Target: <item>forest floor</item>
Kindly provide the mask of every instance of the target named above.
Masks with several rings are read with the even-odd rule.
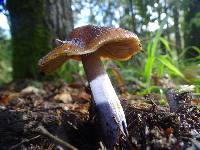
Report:
[[[102,143],[100,127],[92,105],[89,89],[82,85],[78,84],[69,84],[61,83],[57,84],[50,82],[46,82],[40,83],[32,81],[17,81],[11,83],[0,89],[0,150],[12,150],[16,149],[25,150],[31,150],[56,149],[60,150],[65,149],[75,149],[86,150],[105,149]],[[181,92],[171,91],[169,106],[161,106],[156,102],[160,100],[160,96],[156,94],[151,94],[144,96],[125,94],[119,95],[126,115],[129,135],[122,134],[120,141],[116,146],[116,149],[164,149],[162,150],[171,149],[175,150],[188,149],[200,149],[200,104],[191,96],[191,92]]]

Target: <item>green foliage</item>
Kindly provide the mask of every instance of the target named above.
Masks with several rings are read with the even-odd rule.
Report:
[[[200,19],[199,6],[194,5],[196,0],[192,1],[186,0],[176,1],[176,3],[170,3],[170,1],[130,0],[89,0],[85,1],[77,0],[73,0],[74,19],[76,23],[82,18],[89,24],[92,24],[108,26],[119,26],[135,32],[142,38],[143,51],[132,59],[126,62],[115,61],[121,71],[121,73],[127,84],[133,84],[139,87],[134,90],[141,94],[145,94],[151,92],[156,92],[161,94],[166,90],[155,84],[152,79],[152,75],[162,79],[166,76],[176,84],[194,84],[196,92],[200,92],[200,56],[199,35]],[[14,70],[14,77],[17,78],[23,74],[35,77],[37,76],[37,70],[36,65],[39,58],[45,55],[50,48],[49,39],[52,35],[43,23],[44,18],[43,7],[43,2],[39,0],[37,4],[33,1],[25,2],[25,1],[18,3],[18,0],[13,0],[12,5],[8,5],[11,10],[11,21],[15,23],[16,27],[12,27],[13,42]],[[84,75],[82,64],[71,60],[67,62],[55,73],[52,75],[64,79],[69,82],[74,82],[75,77],[76,75],[80,76]],[[173,15],[173,9],[175,4],[181,7],[177,7],[178,11],[184,11],[184,16],[181,12],[178,28],[180,28],[181,36],[184,34],[185,38],[185,48],[180,48],[179,52],[176,45],[174,44],[176,40],[174,26],[169,20],[173,20],[175,18]],[[0,77],[1,82],[6,82],[11,79],[10,75],[11,71],[10,65],[11,55],[11,51],[7,51],[8,53],[0,52],[0,68],[3,72]],[[155,28],[153,33],[149,28],[151,23],[159,23],[159,29]],[[23,20],[23,24],[18,24],[17,20],[12,20],[12,15],[17,15],[18,19]],[[79,14],[85,10],[83,9],[88,9],[90,13],[86,17]],[[190,53],[195,54],[195,56],[186,59],[186,57],[184,57]],[[27,62],[24,68],[21,67],[20,60]],[[4,51],[11,48],[5,47],[0,47],[0,50]],[[164,99],[159,102],[165,106],[166,102]],[[23,13],[20,13],[19,8],[23,7]],[[29,9],[29,5],[35,6],[33,8]],[[167,16],[164,20],[162,16]],[[15,69],[20,71],[15,73]],[[29,17],[29,20],[23,19]],[[8,0],[8,4],[12,1]],[[187,8],[195,8],[194,10]],[[12,14],[12,10],[16,12]],[[183,41],[183,37],[179,40]]]
[[[149,86],[151,78],[152,71],[155,59],[157,47],[158,45],[158,43],[162,33],[165,22],[166,24],[166,19],[167,19],[166,17],[165,21],[163,21],[161,25],[159,30],[156,33],[155,38],[152,38],[154,39],[150,42],[149,43],[147,47],[147,58],[146,62],[144,75],[146,82],[147,86]]]
[[[167,56],[165,57],[161,55],[160,56],[159,55],[157,59],[163,64],[171,71],[173,72],[171,73],[173,73],[177,76],[182,77],[180,78],[185,78],[183,74],[179,71],[180,70],[169,61],[172,59]]]
[[[174,49],[172,49],[168,41],[162,36],[163,28],[166,23],[165,19],[161,24],[154,37],[147,45],[143,45],[143,50],[147,49],[146,55],[142,54],[139,55],[139,64],[135,63],[134,59],[129,61],[128,63],[120,62],[116,62],[119,67],[126,81],[130,82],[135,81],[140,87],[139,94],[146,94],[154,91],[155,92],[160,93],[161,87],[154,85],[154,82],[152,82],[152,75],[156,75],[158,77],[162,79],[167,74],[173,82],[177,84],[191,84],[195,85],[197,91],[199,91],[199,87],[200,79],[199,81],[200,67],[199,62],[200,52],[199,48],[195,47],[189,47],[194,49],[199,55],[196,57],[189,59],[185,59],[184,56],[188,49],[182,49],[180,54]]]
[[[152,73],[158,75],[158,77],[163,78],[165,74],[170,75],[170,79],[172,79],[176,84],[177,82],[175,81],[179,81],[179,84],[191,84],[195,85],[197,89],[196,88],[197,92],[199,89],[198,85],[200,82],[199,78],[200,70],[199,61],[196,61],[199,56],[191,59],[184,59],[184,53],[187,51],[183,49],[181,54],[177,54],[175,50],[172,50],[168,43],[166,39],[160,37],[160,41],[165,47],[166,52],[165,56],[158,51],[154,51],[154,56],[150,55],[150,59],[148,56],[146,63],[145,68],[148,72],[147,71],[147,75],[145,71],[146,84],[148,88],[143,91],[143,93],[148,93],[152,91],[153,89],[155,92],[156,87],[151,82]],[[197,52],[199,52],[199,49],[195,47]],[[154,61],[148,61],[149,59]]]
[[[160,105],[164,106],[168,106],[168,101],[165,99],[161,99],[159,102]]]
[[[75,82],[75,78],[77,78],[74,76],[79,76],[79,77],[84,75],[84,70],[82,65],[83,64],[77,61],[71,60],[70,60],[67,62],[63,65],[62,65],[60,69],[58,69],[58,71],[54,73],[54,77],[55,76],[59,78],[63,78],[65,81],[70,82]]]

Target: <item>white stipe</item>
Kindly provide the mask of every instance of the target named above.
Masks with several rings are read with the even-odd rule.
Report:
[[[123,128],[122,123],[123,121],[126,127],[126,121],[123,109],[113,87],[109,78],[107,74],[106,73],[99,76],[90,82],[90,85],[93,95],[96,106],[99,112],[100,118],[104,120],[105,121],[100,121],[103,123],[102,125],[104,129],[104,132],[107,132],[108,136],[112,136],[113,140],[116,140],[116,137],[119,135],[116,135],[116,130],[118,129],[119,125],[122,130]],[[115,117],[115,119],[118,123],[116,124],[113,117]],[[113,134],[115,135],[110,135]]]

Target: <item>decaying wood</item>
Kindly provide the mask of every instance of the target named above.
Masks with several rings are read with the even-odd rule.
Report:
[[[192,96],[191,92],[189,91],[184,91],[172,89],[169,89],[166,94],[166,97],[168,101],[171,113],[172,112],[176,112],[179,108],[180,107],[183,105],[189,105],[191,104]]]

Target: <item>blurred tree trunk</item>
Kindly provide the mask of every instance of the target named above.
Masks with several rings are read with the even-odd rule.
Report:
[[[132,24],[131,28],[132,26],[132,31],[137,34],[136,27],[135,19],[135,15],[133,7],[133,1],[131,0],[129,0],[128,4],[129,6],[129,11],[131,15],[131,26]]]
[[[46,19],[47,25],[48,23],[48,28],[52,31],[53,37],[53,45],[55,45],[55,39],[57,38],[62,40],[66,40],[67,37],[69,33],[73,28],[74,23],[73,22],[73,18],[71,6],[71,0],[45,0]]]
[[[167,39],[170,44],[170,38],[169,25],[168,21],[167,19],[166,26],[167,24],[166,33]],[[164,6],[164,12],[166,15],[167,17],[169,6],[168,8],[167,1],[168,0],[164,0],[165,5]]]
[[[73,26],[72,12],[71,7],[71,0],[11,0],[7,0],[7,7],[9,14],[11,25],[12,42],[13,50],[13,75],[14,79],[31,78],[39,78],[39,73],[37,67],[37,63],[39,59],[47,53],[51,49],[54,44],[54,39],[56,38],[65,39],[70,30],[72,30]]]
[[[131,0],[126,0],[128,1],[124,1],[124,14],[122,15],[121,16],[119,23],[120,23],[120,27],[124,28],[136,33],[137,34],[136,28],[135,17],[134,6],[133,1]]]
[[[179,50],[180,50],[181,46],[181,39],[179,25],[179,3],[178,5],[179,1],[176,1],[176,3],[173,8],[173,15],[174,23],[175,37],[176,49]]]
[[[160,0],[156,0],[156,1],[158,5],[157,9],[158,17],[158,22],[161,23],[161,19],[162,9],[161,5]]]
[[[184,34],[185,46],[187,47],[191,46],[195,46],[200,48],[200,36],[199,38],[200,32],[200,0],[194,0],[190,1],[184,0],[189,3],[187,7],[186,7],[184,11],[185,19]],[[186,57],[190,58],[194,57],[198,55],[198,53],[192,49],[188,49]]]

